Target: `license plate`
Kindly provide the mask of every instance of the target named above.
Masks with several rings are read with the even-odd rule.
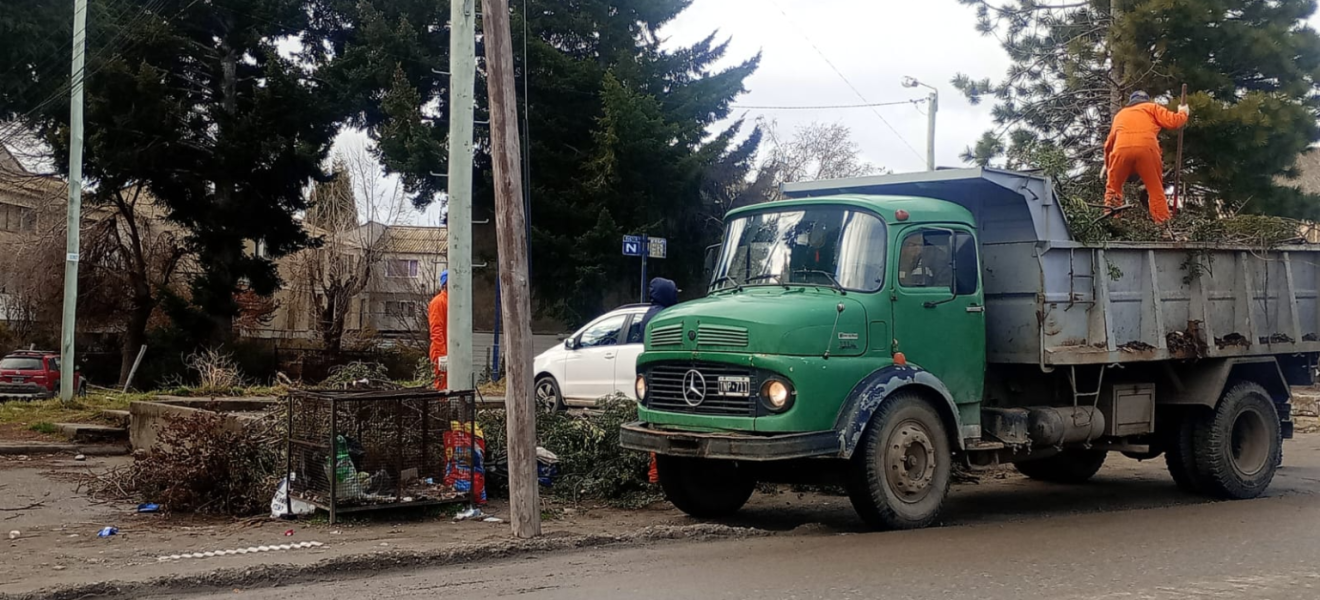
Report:
[[[718,378],[719,394],[726,396],[745,397],[750,396],[751,389],[750,377],[744,376],[724,376]]]
[[[23,383],[25,382],[25,378],[21,377],[11,377],[10,379],[12,383]]]

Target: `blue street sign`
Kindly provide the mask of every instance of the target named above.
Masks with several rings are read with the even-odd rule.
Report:
[[[622,254],[626,256],[643,256],[642,247],[643,245],[641,236],[623,236]]]
[[[648,257],[656,259],[663,259],[667,257],[667,240],[664,238],[660,238],[648,237]]]

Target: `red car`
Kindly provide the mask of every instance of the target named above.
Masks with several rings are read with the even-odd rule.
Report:
[[[60,357],[58,353],[46,351],[15,351],[0,359],[0,398],[45,398],[58,396],[60,381]],[[74,386],[80,395],[85,395],[88,385],[79,372],[74,372]]]

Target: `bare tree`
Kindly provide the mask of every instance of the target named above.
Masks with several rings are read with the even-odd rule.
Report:
[[[294,290],[302,293],[310,302],[313,326],[328,352],[338,353],[342,348],[351,302],[366,289],[380,263],[380,254],[376,244],[380,229],[376,224],[396,222],[402,213],[406,198],[400,185],[381,181],[378,165],[365,149],[359,148],[337,157],[333,167],[334,179],[314,187],[305,223],[318,242],[317,246],[304,250],[292,259]]]
[[[882,170],[861,157],[859,147],[848,127],[839,123],[828,124],[815,122],[797,128],[790,137],[785,137],[780,131],[776,122],[761,123],[767,144],[758,176],[768,178],[771,189],[777,191],[782,184],[800,181],[846,178],[875,174]]]

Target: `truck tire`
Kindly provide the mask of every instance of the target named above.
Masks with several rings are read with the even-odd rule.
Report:
[[[1196,455],[1192,442],[1193,431],[1208,417],[1207,411],[1199,408],[1193,408],[1181,412],[1169,425],[1169,429],[1164,443],[1166,466],[1170,474],[1179,488],[1187,492],[1201,494],[1206,490],[1203,478],[1197,468],[1195,460]]]
[[[1197,422],[1192,431],[1192,444],[1196,469],[1202,479],[1205,494],[1225,499],[1250,499],[1260,496],[1270,484],[1278,467],[1282,444],[1280,422],[1277,410],[1267,391],[1256,382],[1241,382],[1225,391],[1212,415]]]
[[[755,487],[755,481],[736,462],[728,461],[657,455],[656,460],[660,485],[667,499],[682,512],[697,518],[716,518],[729,516],[737,512],[749,499]]]
[[[851,460],[848,478],[848,493],[856,512],[869,527],[880,529],[914,529],[928,526],[937,518],[949,488],[952,460],[949,437],[940,414],[922,397],[916,393],[899,391],[882,403],[872,418]]]
[[[1062,484],[1078,484],[1086,482],[1098,472],[1105,462],[1107,452],[1098,450],[1068,449],[1046,458],[1021,462],[1013,464],[1017,470],[1031,479]]]

